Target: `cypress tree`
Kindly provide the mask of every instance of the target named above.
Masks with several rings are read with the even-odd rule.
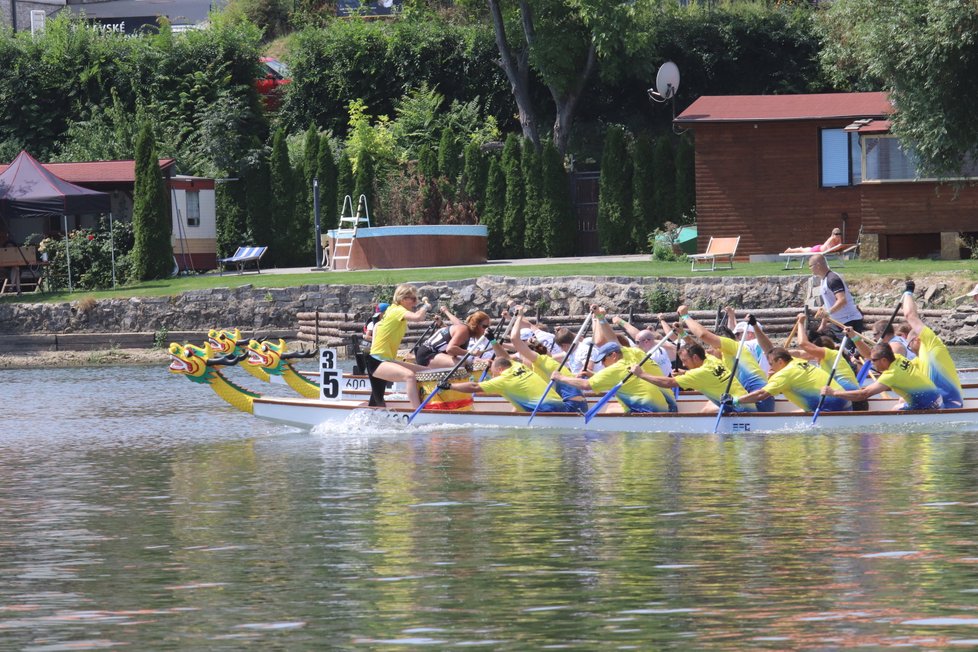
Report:
[[[485,199],[483,212],[480,216],[481,223],[487,227],[488,235],[488,258],[493,259],[505,258],[504,239],[504,228],[503,223],[506,204],[506,186],[505,175],[498,157],[493,155],[489,161],[485,191]]]
[[[545,239],[548,256],[571,256],[576,252],[579,227],[572,206],[568,180],[562,157],[553,142],[548,140],[543,149],[541,166],[542,184],[542,197],[540,220]]]
[[[323,235],[330,229],[334,229],[338,226],[337,195],[337,168],[328,136],[322,135],[320,142],[317,163],[317,175],[319,182],[319,197],[321,228]]]
[[[503,150],[501,165],[505,179],[506,194],[503,221],[504,234],[503,241],[504,250],[503,257],[518,258],[523,257],[523,251],[525,231],[524,208],[524,194],[525,190],[521,165],[521,153],[520,138],[515,134],[511,133],[506,139]]]
[[[438,159],[438,167],[441,174],[447,179],[449,187],[454,191],[460,173],[462,149],[455,134],[451,128],[447,127],[442,130],[439,144]]]
[[[313,211],[312,188],[312,180],[316,176],[318,165],[319,133],[311,123],[305,134],[303,149],[303,153],[296,176],[296,215],[292,239],[296,248],[294,255],[300,262],[314,259],[315,245],[315,229]]]
[[[524,205],[525,235],[524,254],[529,257],[545,257],[548,245],[544,226],[541,222],[541,172],[540,157],[535,149],[529,141],[524,140],[522,150],[522,164],[525,193]]]
[[[280,266],[295,262],[295,257],[290,253],[296,250],[298,244],[291,240],[295,230],[294,224],[296,212],[294,171],[290,163],[284,129],[280,128],[274,133],[270,165],[272,229],[272,239],[273,245],[269,252],[275,264]]]
[[[658,217],[656,226],[660,226],[667,221],[678,222],[678,217],[676,213],[676,170],[672,145],[668,137],[659,137],[655,145],[653,163],[654,199]]]
[[[232,255],[238,246],[249,242],[247,222],[246,198],[246,187],[242,180],[220,183],[215,186],[217,257],[228,257]],[[239,178],[243,176],[243,172],[238,172]]]
[[[272,220],[271,193],[271,178],[269,156],[269,151],[266,146],[259,150],[256,162],[245,170],[241,181],[245,187],[246,217],[246,230],[241,244],[249,243],[255,246],[270,246],[274,241],[274,228]],[[251,240],[246,239],[249,235]]]
[[[133,277],[140,281],[165,278],[170,275],[174,264],[173,248],[171,243],[172,229],[168,198],[159,166],[155,140],[151,125],[147,120],[141,126],[135,145],[135,177],[133,218],[134,244],[132,256],[133,265],[132,270]]]
[[[352,164],[345,151],[340,153],[337,168],[337,215],[342,217],[346,197],[352,195],[353,191],[353,175]],[[353,210],[355,211],[356,200],[354,198],[353,203]]]
[[[695,167],[694,146],[691,138],[688,134],[680,137],[677,147],[675,159],[676,181],[675,185],[676,191],[676,216],[682,220],[684,216],[692,217],[695,213]]]
[[[631,167],[628,156],[625,131],[621,126],[611,125],[607,131],[602,157],[599,185],[598,224],[598,233],[601,250],[605,254],[623,254],[633,252],[632,239]]]
[[[485,192],[487,167],[485,158],[478,143],[472,142],[465,148],[464,164],[462,176],[462,197],[474,204],[477,215],[481,215],[485,206]]]
[[[649,134],[643,134],[636,139],[633,148],[632,154],[633,164],[633,204],[634,226],[632,236],[634,244],[637,250],[644,251],[649,248],[649,237],[660,225],[657,220],[658,213],[654,201],[654,181],[653,172],[654,144]]]
[[[437,154],[428,146],[422,146],[419,152],[418,159],[418,170],[422,176],[429,180],[434,181],[437,177],[439,173],[438,160]]]

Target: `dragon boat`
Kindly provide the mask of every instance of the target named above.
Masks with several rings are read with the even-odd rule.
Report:
[[[236,385],[223,375],[220,368],[238,364],[244,357],[232,354],[220,354],[208,343],[203,346],[172,344],[169,350],[171,357],[170,372],[188,377],[191,381],[210,386],[221,398],[236,408],[266,420],[303,428],[310,428],[326,424],[341,426],[350,419],[366,416],[380,423],[426,425],[453,425],[524,428],[528,426],[528,416],[499,401],[472,403],[461,409],[427,409],[410,418],[414,411],[405,401],[389,401],[385,408],[368,407],[365,400],[353,399],[327,401],[316,398],[287,398],[265,397]],[[680,401],[677,413],[624,414],[613,400],[587,424],[579,413],[539,413],[533,420],[532,427],[562,430],[577,429],[600,431],[702,433],[724,433],[802,431],[811,430],[812,414],[795,411],[795,407],[780,401],[774,413],[732,413],[720,418],[700,411],[702,399],[695,401]],[[894,400],[871,399],[871,410],[864,412],[822,412],[818,419],[816,429],[822,431],[850,430],[875,431],[917,429],[978,428],[978,398],[966,398],[963,408],[931,411],[892,411]]]

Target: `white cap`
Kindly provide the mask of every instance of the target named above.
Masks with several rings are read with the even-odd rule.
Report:
[[[746,322],[738,322],[735,327],[734,332],[736,334],[743,333],[745,329],[750,333],[755,333],[753,326],[751,326]]]
[[[978,296],[978,284],[976,284],[976,285],[970,292],[965,295],[967,296],[972,296],[970,297]]]
[[[520,331],[520,339],[524,341],[528,340],[534,336],[534,331],[530,328],[522,328]]]

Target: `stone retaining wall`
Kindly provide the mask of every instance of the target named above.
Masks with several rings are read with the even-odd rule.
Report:
[[[237,327],[245,331],[297,330],[297,313],[314,311],[358,313],[358,318],[365,318],[379,300],[390,298],[392,286],[340,285],[309,285],[286,288],[256,288],[248,286],[191,291],[175,297],[86,300],[77,302],[32,304],[18,303],[0,304],[0,336],[48,333],[121,333],[173,331],[205,332],[214,326]],[[585,314],[590,303],[600,303],[614,312],[651,312],[679,301],[699,310],[729,304],[741,309],[803,306],[810,293],[808,276],[770,277],[711,277],[640,279],[618,277],[526,278],[484,276],[474,280],[449,281],[418,284],[419,294],[449,307],[461,317],[477,307],[497,315],[510,299],[525,304],[530,315],[537,309],[544,313]],[[931,324],[949,344],[978,344],[978,306],[968,303]],[[879,297],[879,305],[895,305],[897,289],[891,297]]]

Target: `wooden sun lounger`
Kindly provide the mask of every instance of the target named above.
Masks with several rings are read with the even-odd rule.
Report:
[[[733,269],[733,260],[739,244],[740,236],[735,237],[711,237],[705,252],[701,254],[694,254],[688,256],[691,261],[691,271],[707,271],[706,267],[697,268],[698,264],[710,263],[709,272],[718,269]],[[726,266],[717,267],[718,261]]]
[[[797,260],[798,264],[797,269],[801,269],[807,259],[815,253],[820,253],[828,259],[833,260],[837,260],[840,266],[845,266],[845,260],[850,259],[856,255],[858,248],[858,243],[843,243],[831,249],[824,252],[809,252],[784,253],[778,254],[785,259],[785,269],[791,269],[793,261]]]

